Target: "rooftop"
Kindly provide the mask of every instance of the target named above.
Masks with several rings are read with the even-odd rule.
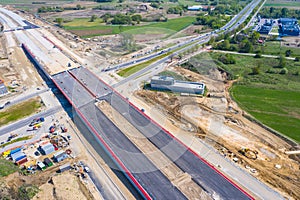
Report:
[[[165,76],[154,76],[153,75],[152,80],[159,80],[168,81],[172,81],[175,79],[173,77]]]
[[[206,86],[202,83],[195,82],[179,81],[176,80],[173,86],[189,88],[194,89],[204,89],[204,86]]]

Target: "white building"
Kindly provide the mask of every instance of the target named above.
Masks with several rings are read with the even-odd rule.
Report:
[[[151,88],[159,90],[164,90],[181,93],[200,94],[204,94],[205,86],[205,84],[204,83],[192,82],[184,81],[174,80],[174,78],[166,76],[153,76],[150,83],[151,84]]]

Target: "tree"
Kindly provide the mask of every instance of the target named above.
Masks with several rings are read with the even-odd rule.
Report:
[[[90,22],[94,22],[97,18],[97,16],[96,15],[92,15],[90,19]]]
[[[239,44],[240,50],[240,52],[247,53],[251,52],[253,50],[253,46],[251,42],[246,39],[244,40]]]
[[[292,53],[292,50],[286,50],[285,55],[287,56],[285,57],[289,57]]]
[[[286,68],[282,68],[284,69],[280,69],[282,70],[278,73],[281,74],[287,74],[288,73],[288,69]]]
[[[251,40],[254,45],[257,41],[258,41],[260,37],[260,33],[256,31],[252,31],[254,32],[251,34]]]
[[[63,18],[56,18],[55,21],[58,25],[60,28],[62,26],[63,22]]]
[[[286,61],[285,57],[281,55],[279,59],[279,67],[281,68],[285,68],[286,66]]]
[[[77,4],[76,7],[77,10],[81,10],[82,8],[83,7],[79,4]]]
[[[132,21],[135,21],[139,23],[142,19],[142,16],[138,14],[131,16]]]
[[[262,54],[261,53],[257,53],[254,57],[255,58],[261,58],[262,56]]]
[[[215,37],[212,36],[208,42],[207,44],[209,45],[213,45],[215,41]]]
[[[124,49],[129,51],[133,51],[136,50],[136,44],[135,42],[132,34],[125,33],[121,33],[121,44]]]
[[[287,17],[288,13],[288,9],[286,8],[282,8],[281,11],[282,17]]]
[[[109,18],[113,17],[110,15],[112,14],[107,13],[101,16],[101,17],[105,23],[107,23]]]
[[[260,65],[256,66],[252,68],[252,72],[251,75],[256,75],[260,74]]]

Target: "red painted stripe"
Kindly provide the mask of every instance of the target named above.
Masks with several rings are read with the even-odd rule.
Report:
[[[73,72],[69,71],[68,71],[71,76],[76,80],[77,80],[77,82],[83,86],[95,99],[96,96],[90,89],[79,80]]]
[[[56,47],[58,49],[61,51],[63,51],[61,47],[57,45],[51,40],[47,37],[43,35],[43,37]]]
[[[187,146],[184,143],[174,136],[174,135],[164,128],[162,126],[152,119],[138,108],[124,97],[118,92],[113,88],[102,80],[91,71],[90,70],[86,68],[88,70],[102,82],[107,86],[112,89],[115,93],[126,101],[143,115],[153,123],[155,124],[165,132],[171,137],[175,139],[178,142],[185,147],[192,153],[206,164],[212,169],[222,176],[224,178],[234,186],[248,197],[253,200],[254,200],[254,197],[253,197],[247,192],[242,188],[226,176],[203,158],[193,150],[191,149]]]
[[[57,81],[53,80],[54,83],[64,95],[70,103],[75,109],[76,111],[97,137],[102,143],[109,152],[122,168],[128,176],[137,187],[147,200],[151,200],[152,198],[138,182],[121,161],[114,153],[111,149],[97,132],[88,121],[84,116],[74,104],[71,100],[66,94],[60,87],[56,82]],[[78,81],[77,78],[76,80]]]

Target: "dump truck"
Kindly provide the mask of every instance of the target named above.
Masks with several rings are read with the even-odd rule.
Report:
[[[66,127],[64,125],[60,125],[62,126],[60,127],[63,133],[67,132],[68,131]]]

